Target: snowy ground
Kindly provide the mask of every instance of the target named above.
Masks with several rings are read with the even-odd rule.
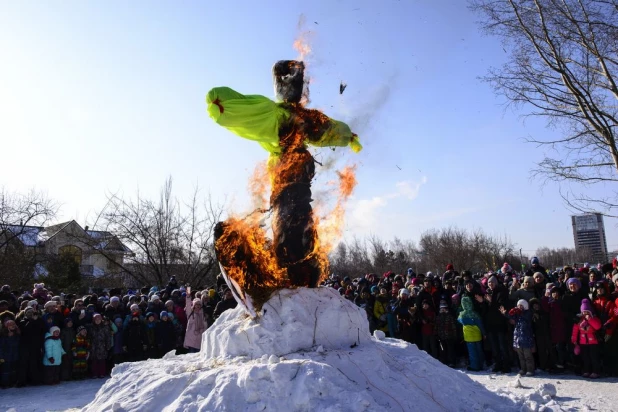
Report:
[[[504,389],[510,393],[520,396],[526,396],[541,383],[553,383],[557,390],[557,400],[564,411],[618,411],[618,392],[616,388],[617,379],[603,379],[595,381],[585,380],[572,376],[563,376],[557,377],[545,375],[524,378],[520,380],[522,387],[518,388],[511,387],[516,378],[516,374],[504,375],[497,375],[480,373],[467,373],[471,378],[492,390]],[[92,401],[105,380],[97,379],[75,382],[68,382],[53,386],[30,387],[15,389],[0,390],[0,412],[8,411],[12,409],[16,412],[68,411],[77,410]]]
[[[557,376],[540,373],[533,377],[526,377],[518,379],[522,387],[517,387],[517,377],[514,373],[507,375],[500,375],[483,372],[467,372],[469,377],[485,386],[492,391],[497,392],[506,391],[502,394],[528,397],[539,384],[552,383],[556,388],[557,392],[556,401],[564,411],[618,411],[618,393],[616,386],[618,379],[614,378],[591,380],[572,375]]]

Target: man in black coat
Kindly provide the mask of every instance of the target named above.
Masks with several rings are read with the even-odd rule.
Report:
[[[42,370],[42,363],[44,336],[46,332],[45,324],[39,315],[31,306],[24,310],[24,317],[18,322],[18,326],[21,332],[21,336],[19,346],[18,386],[23,386],[27,383],[33,384],[37,384],[41,382]]]
[[[214,308],[213,316],[215,320],[226,310],[235,308],[238,305],[232,294],[231,290],[229,288],[224,290],[224,299],[216,305],[215,310]]]
[[[493,275],[487,282],[488,287],[485,294],[482,313],[488,341],[491,347],[494,362],[493,373],[509,373],[511,369],[511,350],[508,343],[508,325],[507,320],[504,315],[500,312],[500,307],[509,308],[509,293],[505,286],[499,283],[498,279]]]

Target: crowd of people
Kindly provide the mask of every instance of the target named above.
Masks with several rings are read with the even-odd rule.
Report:
[[[35,284],[32,292],[22,292],[12,291],[10,285],[4,285],[0,290],[0,388],[42,384],[56,384],[61,381],[90,378],[102,378],[108,376],[113,366],[122,362],[158,358],[173,350],[179,353],[196,352],[200,350],[202,333],[226,310],[234,308],[237,304],[222,278],[218,277],[216,286],[198,290],[179,285],[173,275],[165,288],[144,288],[122,294],[116,288],[98,295],[93,293],[85,296],[61,293],[47,289],[43,283]]]
[[[459,367],[465,358],[468,370],[480,371],[489,366],[494,373],[510,373],[515,367],[520,374],[533,375],[538,369],[552,373],[570,373],[593,379],[603,376],[618,376],[618,288],[618,261],[592,268],[586,263],[580,269],[575,265],[551,272],[541,266],[538,258],[533,258],[526,273],[517,273],[506,262],[498,271],[473,274],[468,271],[458,273],[450,263],[443,274],[416,274],[410,268],[405,275],[388,272],[381,276],[370,274],[353,279],[332,274],[321,286],[336,288],[342,296],[366,311],[370,331],[411,342],[448,366]],[[43,283],[35,284],[32,292],[18,293],[5,284],[0,291],[0,387],[59,383],[64,380],[107,377],[115,364],[160,357],[173,350],[179,353],[200,351],[202,334],[224,311],[236,307],[237,303],[220,275],[215,286],[196,290],[179,285],[173,276],[165,288],[150,287],[124,293],[117,289],[102,293],[79,296],[48,290]]]
[[[555,271],[549,271],[542,267],[538,258],[534,257],[528,270],[518,274],[507,262],[497,271],[473,274],[468,271],[457,272],[450,263],[443,274],[416,274],[410,268],[405,275],[388,272],[381,276],[370,274],[354,279],[332,275],[323,285],[339,289],[339,293],[366,311],[371,332],[378,331],[388,336],[402,339],[414,344],[445,364],[454,367],[462,366],[464,358],[469,371],[480,371],[490,367],[493,373],[510,373],[514,368],[521,374],[531,376],[539,369],[551,373],[570,373],[592,379],[604,376],[618,376],[618,295],[618,261],[593,267],[588,264],[567,266]]]

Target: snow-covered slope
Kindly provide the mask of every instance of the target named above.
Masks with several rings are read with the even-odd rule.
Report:
[[[461,372],[446,367],[412,345],[393,339],[380,340],[369,335],[363,311],[339,296],[337,292],[327,288],[278,291],[264,307],[263,316],[253,320],[239,308],[225,313],[203,335],[203,348],[200,354],[177,356],[170,353],[164,359],[122,364],[114,369],[112,376],[83,411],[176,411],[180,410],[227,411],[412,411],[516,411],[522,408],[524,402],[493,393]],[[538,407],[551,400],[539,398]]]

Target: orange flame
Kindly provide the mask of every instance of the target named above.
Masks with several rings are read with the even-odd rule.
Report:
[[[337,201],[333,209],[327,214],[325,218],[315,218],[320,224],[316,224],[319,237],[321,244],[322,253],[328,255],[334,248],[338,240],[342,237],[344,225],[345,207],[349,198],[352,194],[357,184],[355,173],[356,171],[356,165],[347,166],[342,170],[337,172],[339,180]]]
[[[254,210],[262,210],[267,208],[268,202],[267,192],[270,186],[269,179],[269,172],[267,167],[267,163],[264,161],[257,164],[252,175],[250,176],[248,186],[249,192],[251,196],[252,205]]]

